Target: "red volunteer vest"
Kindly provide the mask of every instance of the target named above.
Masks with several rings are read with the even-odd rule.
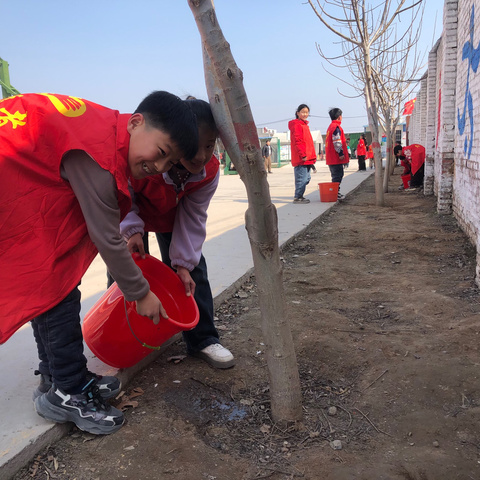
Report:
[[[316,152],[312,136],[308,125],[308,121],[304,121],[299,119],[294,119],[289,122],[288,126],[291,133],[291,160],[292,166],[309,165],[316,163]],[[306,162],[301,160],[306,157]]]
[[[413,144],[402,148],[402,155],[410,159],[411,167],[411,172],[413,176],[421,167],[425,161],[426,152],[424,147],[418,144]]]
[[[326,154],[326,164],[329,165],[342,164],[349,163],[349,156],[344,133],[341,127],[341,122],[337,120],[334,120],[327,129],[325,150]],[[345,159],[341,160],[333,145],[332,136],[337,127],[339,127],[341,134],[342,147]]]
[[[128,211],[131,203],[127,181],[129,170],[127,164],[129,137],[126,127],[129,116],[82,99],[63,95],[27,94],[0,100],[0,227],[0,343],[4,343],[23,324],[55,306],[75,288],[98,252],[90,240],[82,212],[69,183],[60,177],[61,162],[65,153],[71,150],[84,150],[103,168],[111,172],[116,181],[122,218]]]
[[[190,194],[196,191],[212,181],[216,176],[219,169],[219,161],[214,155],[205,167],[206,172],[206,176],[201,182],[190,182],[185,185],[185,189],[177,193],[172,186],[165,183],[162,175],[158,175],[139,180],[131,179],[131,184],[135,192],[135,203],[139,209],[139,215],[145,223],[145,231],[163,233],[172,232],[178,203],[182,197]]]
[[[368,150],[366,157],[368,159],[372,159],[374,158],[374,154],[372,145],[369,145]]]
[[[357,151],[357,156],[361,156],[359,155],[365,156],[366,154],[366,150],[365,143],[363,139],[364,138],[360,138],[359,142],[358,140]]]

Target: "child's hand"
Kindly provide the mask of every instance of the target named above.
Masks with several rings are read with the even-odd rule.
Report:
[[[160,301],[154,293],[150,290],[142,299],[136,301],[137,314],[151,318],[156,326],[160,320],[160,314],[163,318],[168,319],[168,316],[165,310]]]
[[[183,283],[185,288],[185,292],[187,296],[193,296],[195,292],[195,287],[196,285],[191,276],[189,271],[185,267],[177,266],[176,265],[177,275],[179,276]]]
[[[143,234],[137,233],[131,236],[127,243],[127,246],[130,253],[138,252],[141,256],[142,259],[145,259],[145,252],[142,235]]]

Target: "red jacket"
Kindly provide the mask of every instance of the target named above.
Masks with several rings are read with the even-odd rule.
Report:
[[[205,167],[206,172],[206,176],[202,181],[185,183],[185,189],[178,193],[170,186],[165,183],[162,175],[158,175],[139,180],[131,179],[131,184],[135,193],[135,203],[139,209],[139,215],[145,223],[144,231],[153,232],[165,233],[173,231],[175,216],[178,203],[183,196],[188,195],[196,191],[212,181],[216,176],[219,169],[219,161],[214,155]]]
[[[298,119],[294,119],[289,122],[288,126],[291,133],[291,162],[293,166],[306,165],[310,165],[316,163],[316,152],[312,136],[308,124],[309,122]],[[305,161],[302,160],[306,157]]]
[[[366,148],[365,143],[363,138],[360,138],[357,145],[357,156],[365,156],[366,154]]]
[[[425,147],[418,144],[413,144],[402,148],[402,155],[409,159],[411,164],[411,172],[413,176],[421,167],[425,161]]]
[[[368,159],[372,159],[374,158],[374,154],[372,145],[369,145],[366,157]]]
[[[349,156],[345,136],[339,120],[334,120],[328,128],[326,136],[326,144],[325,148],[326,156],[326,164],[329,165],[344,164],[349,163]],[[335,149],[335,146],[332,138],[337,129],[338,128],[340,135],[341,142],[343,151],[343,159],[340,159],[340,156]]]
[[[0,343],[4,343],[23,324],[58,304],[79,282],[97,253],[95,245],[91,242],[79,204],[68,182],[60,177],[61,160],[65,153],[74,149],[84,150],[103,168],[111,172],[115,179],[118,191],[119,205],[123,216],[129,211],[131,203],[127,181],[129,170],[127,164],[128,149],[130,137],[126,129],[129,116],[81,99],[62,95],[28,94],[0,100],[0,192]]]

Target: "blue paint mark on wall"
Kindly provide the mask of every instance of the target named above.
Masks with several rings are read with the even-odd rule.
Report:
[[[477,48],[474,47],[473,38],[475,24],[474,9],[474,5],[472,5],[472,10],[470,20],[470,40],[464,43],[462,54],[462,60],[468,59],[467,83],[466,83],[465,102],[462,115],[460,115],[460,110],[457,111],[458,125],[460,135],[464,134],[467,121],[467,112],[469,117],[470,129],[470,135],[466,134],[464,142],[464,152],[469,160],[470,159],[473,143],[474,120],[473,113],[473,102],[469,84],[470,69],[476,74],[480,61],[480,41]]]

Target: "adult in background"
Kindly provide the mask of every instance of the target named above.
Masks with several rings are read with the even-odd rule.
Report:
[[[272,152],[272,148],[270,145],[270,139],[268,139],[262,149],[262,155],[264,159],[265,165],[265,169],[268,173],[272,173],[271,167],[272,168],[271,158]]]
[[[304,198],[304,193],[311,178],[310,169],[316,161],[316,153],[312,136],[309,128],[307,119],[310,111],[306,104],[300,104],[295,113],[295,119],[290,121],[288,125],[291,135],[291,162],[294,169],[295,187],[295,191],[293,203],[301,203],[305,204],[310,203],[309,199]]]
[[[366,165],[365,161],[366,155],[366,148],[365,135],[362,135],[358,142],[357,146],[358,168],[359,171],[366,171]]]
[[[342,199],[344,195],[340,193],[340,185],[344,175],[344,164],[349,164],[349,156],[344,132],[341,126],[342,116],[342,110],[338,108],[331,108],[329,114],[332,122],[328,128],[326,136],[326,163],[329,167],[331,173],[332,181],[339,183],[338,199]]]

